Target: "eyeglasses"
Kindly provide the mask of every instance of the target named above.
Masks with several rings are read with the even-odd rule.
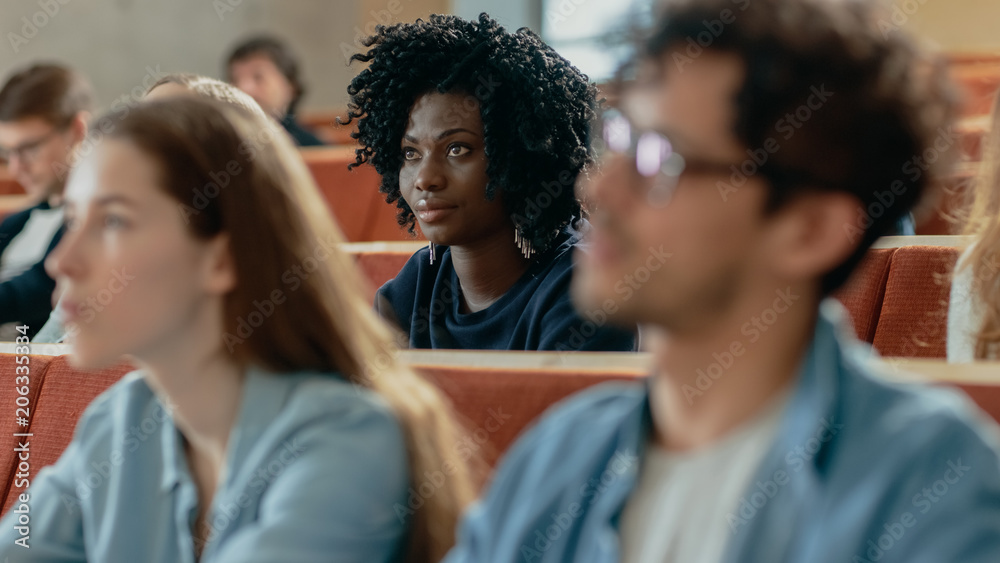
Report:
[[[668,138],[657,132],[638,128],[621,112],[613,109],[605,111],[594,127],[594,147],[599,159],[605,159],[609,154],[621,155],[630,160],[637,176],[632,184],[639,195],[645,194],[650,205],[659,207],[668,204],[684,171],[706,173],[727,174],[731,172],[729,164],[694,161],[689,161],[676,151]]]
[[[56,128],[40,138],[24,143],[16,147],[10,148],[0,147],[0,161],[8,164],[13,156],[17,156],[20,161],[30,161],[34,159],[38,156],[39,149],[58,134],[63,132],[63,129]]]

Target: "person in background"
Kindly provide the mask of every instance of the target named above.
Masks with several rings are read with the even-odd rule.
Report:
[[[583,74],[526,28],[511,34],[484,13],[475,21],[433,14],[430,20],[384,27],[366,41],[371,50],[352,59],[369,64],[350,84],[349,121],[357,118],[357,166],[369,162],[382,177],[380,190],[397,209],[399,224],[414,234],[416,225],[431,244],[413,255],[397,276],[378,289],[375,306],[382,317],[404,330],[412,348],[631,351],[635,345],[635,332],[606,325],[607,313],[600,309],[582,314],[574,312],[569,293],[573,265],[572,252],[583,224],[581,207],[572,190],[575,180],[593,160],[589,142],[589,120],[594,114],[596,90]],[[651,267],[659,268],[666,256],[651,258]]]
[[[52,64],[37,64],[15,72],[0,90],[0,156],[7,165],[9,174],[24,188],[32,203],[29,208],[9,216],[0,223],[0,340],[13,340],[14,326],[28,325],[28,335],[34,335],[42,326],[52,310],[52,294],[56,284],[44,269],[44,260],[56,245],[63,233],[63,193],[74,150],[86,136],[88,120],[94,105],[94,96],[90,85],[82,76],[69,68]]]
[[[146,93],[145,101],[164,99],[180,95],[199,95],[241,108],[260,118],[266,118],[267,115],[258,103],[248,94],[232,85],[209,77],[188,73],[172,73],[163,77],[151,86]]]
[[[617,281],[644,263],[648,247],[662,245],[673,257],[627,300],[619,299],[614,323],[644,323],[654,365],[652,376],[642,383],[616,383],[591,389],[554,408],[507,452],[481,502],[468,510],[456,546],[444,562],[729,563],[1000,562],[1000,431],[961,391],[888,379],[889,368],[870,360],[870,347],[855,340],[845,309],[828,296],[846,281],[872,243],[913,207],[955,154],[939,154],[933,170],[916,177],[902,173],[904,163],[930,149],[955,120],[957,96],[944,61],[921,52],[902,29],[885,36],[878,25],[889,17],[881,4],[860,0],[757,0],[741,4],[726,0],[682,0],[666,3],[643,44],[617,112],[607,114],[599,127],[607,153],[601,172],[580,187],[593,205],[588,253],[580,253],[572,288],[575,303],[584,310],[615,297]],[[859,214],[891,188],[896,197],[877,217]],[[733,169],[760,162],[755,174],[734,178]],[[724,29],[709,46],[703,46],[707,25]]]
[[[301,78],[299,62],[288,46],[282,41],[270,36],[259,36],[247,40],[237,46],[227,59],[226,70],[228,81],[251,96],[265,111],[279,121],[299,146],[319,146],[325,144],[314,134],[296,121],[295,112],[305,93],[305,87]]]
[[[200,95],[239,107],[263,119],[267,118],[261,107],[246,93],[227,83],[211,78],[188,73],[173,73],[163,77],[151,86],[145,96],[146,100],[162,99],[180,95],[191,94]],[[63,309],[57,305],[53,309],[48,319],[33,337],[35,343],[61,343],[68,337],[64,322]],[[56,294],[61,293],[57,287]]]
[[[113,365],[126,354],[137,367],[85,409],[73,440],[55,465],[43,469],[30,486],[31,530],[29,551],[16,544],[15,512],[0,520],[0,557],[23,562],[141,561],[147,563],[188,561],[262,563],[438,561],[453,541],[455,520],[475,488],[456,444],[461,442],[448,405],[436,389],[399,363],[391,334],[362,297],[362,281],[350,257],[340,250],[343,236],[328,216],[305,163],[283,131],[248,112],[199,96],[180,96],[138,104],[125,115],[109,114],[94,123],[94,131],[106,132],[71,172],[66,195],[67,232],[45,264],[64,289],[63,304],[72,336],[70,363],[80,370]],[[409,495],[442,470],[449,473],[415,511],[409,508]],[[99,310],[87,304],[121,278],[127,280]],[[290,266],[310,262],[318,264],[308,277],[289,282]],[[101,462],[112,468],[98,485],[80,483]],[[152,420],[158,428],[138,441],[131,430]]]
[[[949,362],[970,362],[975,360],[1000,358],[1000,95],[996,95],[992,111],[991,126],[983,144],[982,158],[971,192],[971,200],[963,227],[963,234],[970,236],[972,241],[959,257],[951,284],[947,326],[947,358]]]

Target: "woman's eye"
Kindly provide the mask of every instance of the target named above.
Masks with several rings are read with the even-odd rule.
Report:
[[[407,147],[403,149],[403,154],[404,160],[413,160],[418,157],[417,152],[415,149]]]
[[[470,152],[470,148],[466,146],[462,145],[452,145],[448,147],[448,156],[462,156]]]
[[[126,226],[126,222],[120,217],[115,215],[109,215],[105,217],[104,224],[106,228],[113,229],[118,229]]]

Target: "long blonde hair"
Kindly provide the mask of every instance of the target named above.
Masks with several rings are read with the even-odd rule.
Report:
[[[333,372],[380,395],[392,407],[406,435],[412,489],[420,492],[423,479],[440,472],[448,475],[416,510],[408,512],[408,561],[439,561],[454,542],[455,526],[462,510],[474,497],[477,485],[466,459],[459,455],[460,433],[443,394],[398,361],[393,332],[377,318],[362,292],[362,280],[352,259],[338,247],[345,239],[331,218],[306,165],[279,124],[206,98],[183,96],[139,105],[122,118],[113,113],[102,118],[111,137],[129,140],[160,163],[162,188],[174,199],[193,236],[203,240],[227,233],[239,284],[224,300],[225,333],[219,337],[239,365],[255,364],[276,372],[307,371]],[[273,306],[263,322],[256,322],[248,334],[240,322],[261,317],[260,304],[282,288],[285,301]],[[309,275],[291,274],[293,265]],[[101,120],[93,130],[103,130]]]
[[[970,268],[973,280],[972,295],[983,311],[983,320],[977,332],[974,357],[982,359],[991,356],[1000,342],[1000,271],[997,267],[1000,263],[1000,92],[994,99],[989,131],[983,140],[982,158],[970,194],[971,199],[964,217],[963,234],[972,236],[975,243],[969,254],[958,266],[956,273]]]

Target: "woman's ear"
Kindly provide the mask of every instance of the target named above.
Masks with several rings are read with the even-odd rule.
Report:
[[[202,271],[202,285],[206,292],[215,295],[223,295],[231,291],[235,288],[237,277],[234,258],[231,251],[229,234],[220,234],[206,243],[203,256]]]
[[[844,192],[818,191],[805,194],[787,203],[776,213],[770,234],[768,259],[774,272],[785,279],[802,280],[818,279],[848,259],[857,250],[858,240],[854,234],[861,204],[857,198]]]

